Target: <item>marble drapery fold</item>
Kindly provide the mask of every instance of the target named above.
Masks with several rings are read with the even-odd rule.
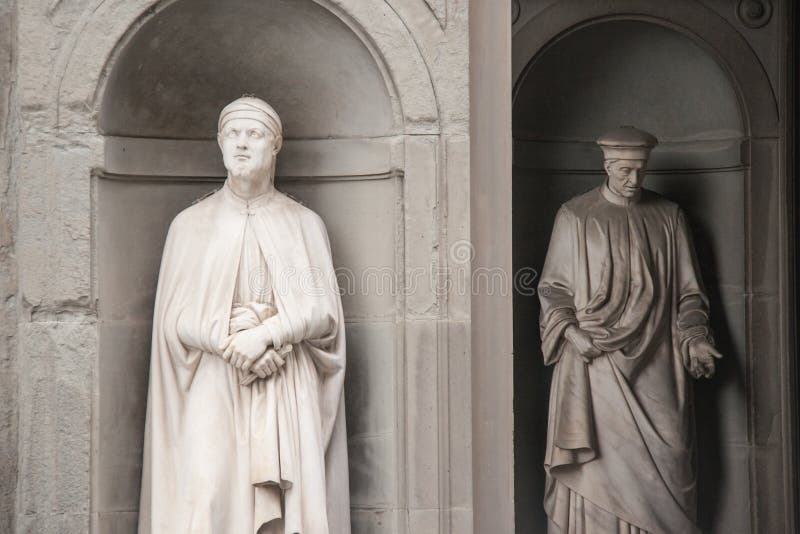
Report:
[[[319,216],[275,190],[246,203],[226,187],[183,211],[171,224],[164,250],[155,307],[139,530],[140,534],[173,533],[225,534],[235,532],[322,534],[349,532],[349,498],[343,388],[345,361],[344,321],[325,228]],[[235,300],[251,300],[238,305],[256,309],[271,295],[277,312],[265,319],[276,349],[291,344],[292,350],[281,373],[248,386],[239,385],[243,374],[220,357],[231,327],[232,308]],[[254,269],[257,276],[269,275],[270,292],[259,296],[252,279]]]
[[[555,364],[551,388],[545,468],[547,473],[545,507],[553,526],[562,532],[599,534],[638,531],[664,534],[700,532],[695,524],[696,476],[693,464],[694,436],[688,346],[695,337],[711,338],[708,328],[708,307],[685,218],[678,206],[645,189],[636,201],[617,196],[604,185],[568,201],[558,212],[540,284],[542,350],[546,364]],[[571,324],[587,332],[603,355],[587,364],[563,335]],[[570,522],[576,510],[581,510],[581,525]]]

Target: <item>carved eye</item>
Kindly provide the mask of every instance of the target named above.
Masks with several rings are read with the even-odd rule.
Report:
[[[238,135],[238,130],[234,129],[228,129],[226,133],[226,137],[231,138],[237,137]]]
[[[255,130],[255,129],[250,131],[250,137],[254,138],[259,139],[264,137],[263,133],[259,130]]]

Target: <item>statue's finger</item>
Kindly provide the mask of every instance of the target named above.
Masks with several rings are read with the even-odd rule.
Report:
[[[721,359],[723,356],[717,349],[713,347],[709,347],[709,352],[714,358]]]
[[[279,368],[285,365],[285,360],[276,352],[273,356],[273,360]]]
[[[257,375],[261,378],[266,378],[266,372],[263,365],[256,365],[253,370],[254,370]]]

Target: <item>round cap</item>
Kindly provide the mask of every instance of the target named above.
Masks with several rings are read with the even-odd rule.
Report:
[[[279,139],[282,138],[282,123],[276,111],[262,99],[252,96],[244,96],[235,100],[224,107],[220,113],[218,123],[218,131],[221,132],[225,123],[235,118],[248,118],[256,120],[260,122]]]
[[[658,139],[650,133],[640,130],[632,126],[621,126],[607,132],[597,139],[597,143],[603,151],[605,159],[623,159],[636,160],[647,159],[652,148],[658,144]]]

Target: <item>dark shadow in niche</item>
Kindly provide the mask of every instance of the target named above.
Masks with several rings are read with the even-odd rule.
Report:
[[[514,314],[514,397],[515,431],[514,435],[516,530],[517,534],[539,534],[545,532],[547,520],[543,507],[544,491],[544,471],[543,467],[546,438],[550,385],[553,366],[544,366],[539,329],[539,296],[515,290],[513,298]],[[537,283],[545,258],[556,213],[563,202],[601,183],[602,178],[598,175],[569,176],[539,172],[515,167],[513,185],[513,266],[515,274],[524,269],[535,269]]]
[[[723,416],[720,399],[723,388],[732,386],[741,397],[745,396],[745,386],[743,332],[739,332],[740,339],[735,341],[724,301],[713,237],[714,233],[708,222],[704,207],[715,200],[698,193],[696,188],[686,187],[676,180],[660,180],[660,194],[679,204],[685,213],[691,230],[694,246],[711,312],[710,320],[716,346],[723,355],[723,359],[717,362],[715,377],[708,379],[694,380],[694,412],[696,432],[696,449],[698,524],[702,532],[711,532],[718,523],[718,518],[722,511],[722,504],[719,498],[720,489],[728,482],[726,470],[719,454],[723,440],[721,433],[721,420]],[[744,302],[744,286],[736,289],[743,308]]]

